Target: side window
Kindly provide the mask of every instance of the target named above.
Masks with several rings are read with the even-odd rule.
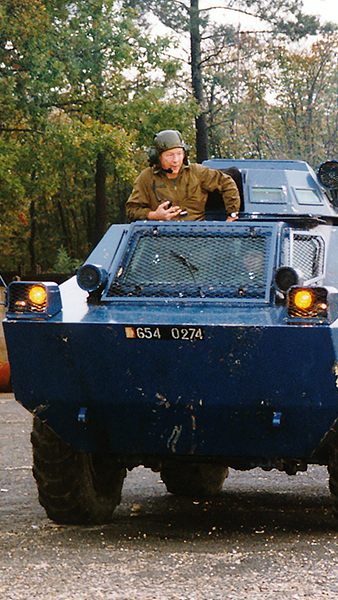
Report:
[[[319,236],[315,236],[304,233],[296,232],[290,232],[290,236],[285,238],[283,250],[284,257],[284,263],[300,271],[303,275],[305,280],[309,280],[319,278],[323,275],[324,265],[324,248],[325,246],[323,238]]]

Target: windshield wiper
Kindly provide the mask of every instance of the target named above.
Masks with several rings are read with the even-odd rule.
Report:
[[[170,251],[173,256],[183,265],[187,267],[192,277],[195,284],[196,284],[196,279],[194,273],[198,271],[198,267],[194,265],[190,262],[188,258],[183,255],[176,252],[171,249]]]

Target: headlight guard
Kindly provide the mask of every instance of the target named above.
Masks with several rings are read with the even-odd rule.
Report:
[[[292,286],[288,291],[287,300],[287,314],[290,322],[307,323],[315,324],[324,323],[330,323],[338,317],[338,289],[329,287]]]
[[[12,319],[47,319],[53,316],[62,310],[62,304],[59,286],[53,282],[29,282],[15,281],[10,283],[7,289],[7,302],[6,317]]]

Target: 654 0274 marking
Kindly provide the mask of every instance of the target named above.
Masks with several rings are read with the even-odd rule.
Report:
[[[174,340],[197,341],[204,340],[205,335],[203,328],[199,327],[183,326],[125,326],[126,339],[153,340]]]

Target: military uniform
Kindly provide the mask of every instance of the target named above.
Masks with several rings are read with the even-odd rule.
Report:
[[[176,179],[169,179],[161,167],[154,165],[143,170],[136,180],[131,194],[126,205],[127,215],[130,220],[147,220],[149,211],[155,211],[162,202],[169,200],[173,206],[178,206],[187,211],[187,216],[178,215],[174,220],[203,220],[205,215],[205,207],[208,196],[208,192],[219,191],[223,198],[227,214],[238,213],[240,206],[240,197],[238,189],[232,177],[214,169],[209,168],[200,164],[183,164],[181,171]]]

